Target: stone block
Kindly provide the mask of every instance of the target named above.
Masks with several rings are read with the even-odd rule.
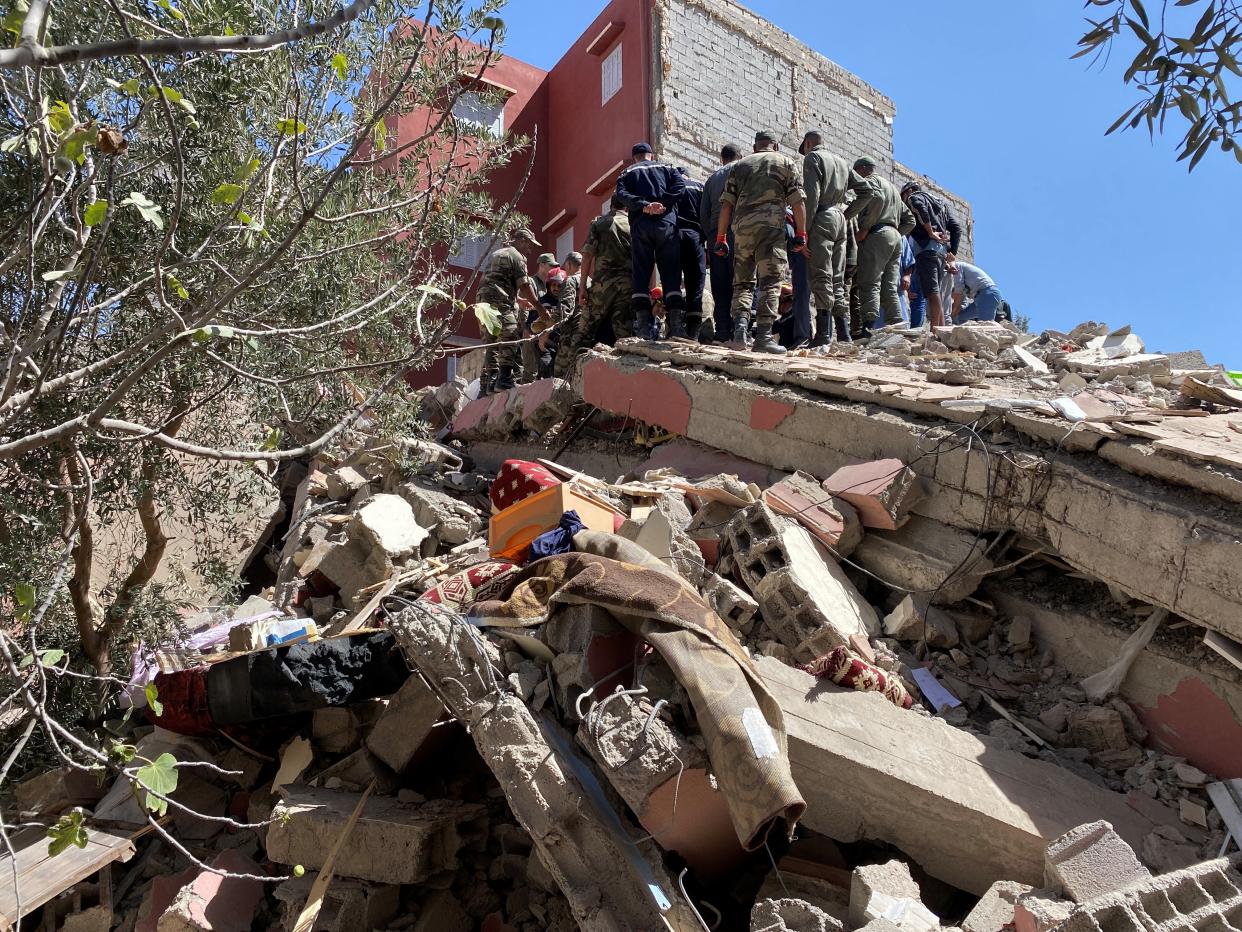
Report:
[[[351,466],[343,466],[327,474],[325,481],[328,496],[337,501],[345,501],[350,499],[369,484],[366,476],[357,469]]]
[[[225,876],[203,869],[180,889],[156,923],[156,932],[247,932],[254,927],[256,913],[265,896],[264,881],[234,876]],[[210,862],[212,866],[233,874],[245,874],[262,876],[265,872],[251,859],[236,849],[226,849]]]
[[[482,805],[436,800],[417,805],[404,804],[392,798],[371,796],[351,833],[343,842],[337,854],[336,874],[383,884],[416,884],[439,872],[458,868],[458,851],[479,832],[487,810]],[[298,786],[285,788],[285,799],[275,806],[267,835],[266,851],[270,860],[287,865],[299,864],[309,871],[322,869],[327,855],[358,802],[360,794]]]
[[[857,511],[864,527],[888,530],[893,530],[902,526],[911,508],[924,497],[922,485],[917,475],[898,459],[884,459],[843,467],[832,474],[822,485],[825,490],[853,506]]]
[[[1036,890],[1019,897],[1014,910],[1014,924],[1016,932],[1046,932],[1058,926],[1068,918],[1072,911],[1074,905],[1067,901],[1055,898],[1043,890]]]
[[[959,642],[958,630],[951,616],[937,608],[927,605],[924,598],[908,595],[885,618],[883,624],[885,634],[900,641],[926,641],[932,647],[947,649],[957,646]]]
[[[845,928],[841,922],[815,906],[803,900],[794,898],[763,899],[755,903],[750,914],[750,932],[840,932]]]
[[[757,602],[746,592],[730,581],[713,573],[707,573],[701,587],[702,594],[715,611],[736,634],[744,635],[749,633],[760,610]]]
[[[1139,845],[1153,823],[1130,808],[1124,797],[1093,785],[1059,766],[1002,749],[939,720],[910,714],[874,693],[839,690],[770,658],[755,660],[760,678],[781,706],[786,727],[792,773],[808,804],[801,824],[839,842],[882,841],[898,848],[931,875],[980,896],[998,880],[1013,880],[1034,885],[1043,883],[1045,849],[1051,840],[1089,820],[1105,817],[1125,839]]]
[[[334,877],[324,894],[324,898],[313,932],[368,932],[386,927],[396,915],[400,907],[400,888],[393,885],[377,885]],[[274,889],[274,896],[283,906],[284,928],[292,929],[310,894],[317,872],[283,882]]]
[[[1097,821],[1076,827],[1053,841],[1046,850],[1046,886],[1078,904],[1131,884],[1148,879],[1151,875],[1140,863],[1132,848],[1105,821]]]
[[[1068,720],[1068,732],[1064,742],[1069,746],[1086,748],[1101,765],[1114,769],[1122,770],[1140,763],[1143,753],[1136,745],[1132,745],[1126,731],[1124,717],[1113,707],[1080,706],[1071,710]]]
[[[991,886],[964,920],[961,927],[964,932],[1002,932],[1005,926],[1013,925],[1016,905],[1019,898],[1034,889],[1028,885],[1010,881],[999,881]]]
[[[347,754],[358,748],[367,730],[383,710],[384,704],[380,701],[355,704],[347,707],[328,707],[316,710],[312,717],[312,739],[318,751],[335,755]]]
[[[411,675],[391,699],[365,739],[367,749],[395,772],[402,773],[444,711],[442,703],[418,675]]]
[[[59,928],[60,932],[107,932],[111,929],[113,916],[112,910],[102,905],[99,905],[65,916]]]
[[[851,636],[870,637],[880,632],[879,618],[828,552],[805,529],[789,519],[776,514],[763,503],[757,503],[737,514],[726,531],[739,573],[750,588],[774,637],[795,653],[803,643],[818,636],[818,645],[831,647],[849,645]]]
[[[338,587],[342,602],[349,608],[359,607],[359,591],[385,581],[392,572],[392,568],[380,550],[370,555],[358,541],[351,540],[342,542],[323,542],[320,552],[320,544],[302,569],[307,577],[316,570]]]
[[[360,542],[369,555],[381,553],[391,561],[397,561],[417,553],[423,541],[428,535],[428,530],[420,525],[416,519],[411,505],[401,496],[386,493],[373,496],[355,515],[348,526],[347,533],[351,539]]]
[[[764,491],[763,499],[775,512],[794,519],[809,531],[837,557],[849,557],[863,537],[863,526],[857,510],[846,501],[833,499],[813,476],[800,470]]]
[[[850,559],[892,586],[930,595],[935,605],[951,605],[971,595],[994,564],[983,555],[984,542],[976,540],[976,535],[949,526],[928,518],[913,515],[900,529],[892,531],[874,531],[866,535]]]
[[[921,906],[921,893],[906,864],[898,859],[882,864],[864,865],[854,869],[851,879],[850,904],[850,926],[857,928],[874,919],[885,918],[895,922],[893,918],[885,914],[894,903],[901,900],[913,901]],[[939,926],[939,921],[934,920],[931,927]]]
[[[104,796],[105,787],[95,775],[67,768],[58,768],[22,781],[13,789],[18,812],[33,812],[43,815],[55,815],[68,808],[75,806],[91,807]]]
[[[398,494],[409,503],[418,524],[433,532],[438,542],[446,546],[457,546],[480,536],[483,524],[479,515],[471,506],[435,488],[420,482],[411,482],[399,485]]]

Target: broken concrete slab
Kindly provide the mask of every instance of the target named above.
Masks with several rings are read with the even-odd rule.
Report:
[[[777,513],[796,520],[809,531],[838,558],[849,557],[863,537],[863,526],[857,510],[844,499],[834,500],[809,473],[798,471],[766,490],[762,499]]]
[[[411,675],[392,698],[366,737],[366,747],[380,760],[398,774],[404,771],[443,713],[443,704],[418,675]]]
[[[263,876],[265,872],[250,858],[236,849],[227,849],[211,860],[211,866],[235,876],[227,876],[203,869],[179,890],[156,924],[157,932],[245,932],[254,927],[256,913],[265,896],[264,881],[235,875]]]
[[[417,523],[432,532],[440,545],[450,547],[465,543],[479,536],[483,523],[478,513],[467,504],[423,482],[407,482],[398,486],[397,493],[409,503]]]
[[[931,646],[943,649],[955,647],[959,642],[958,629],[952,617],[940,609],[926,605],[925,599],[907,595],[883,620],[884,634],[901,641],[926,641]]]
[[[392,885],[376,885],[337,877],[325,891],[322,905],[314,926],[315,932],[358,932],[386,927],[396,915],[400,907],[400,887]],[[274,896],[282,905],[284,928],[292,929],[308,900],[317,872],[313,872],[283,882],[274,889]]]
[[[1102,895],[1149,878],[1151,874],[1139,861],[1132,848],[1104,821],[1095,821],[1075,828],[1054,840],[1045,851],[1046,887],[1077,903],[1083,903]]]
[[[902,528],[894,531],[873,531],[866,535],[851,559],[891,586],[924,595],[937,605],[953,604],[971,595],[995,564],[982,554],[986,543],[973,535],[925,517],[912,516]]]
[[[776,638],[804,662],[814,659],[813,652],[802,645],[816,637],[816,648],[848,646],[852,636],[870,637],[880,633],[879,618],[824,547],[798,524],[774,512],[761,502],[739,512],[726,530],[738,571],[759,603],[765,622]]]
[[[1014,922],[1015,932],[1046,932],[1057,927],[1068,918],[1073,909],[1073,903],[1055,897],[1047,890],[1034,890],[1019,897],[1014,912]]]
[[[842,690],[767,658],[756,661],[761,677],[780,703],[785,716],[794,777],[809,802],[802,824],[840,842],[876,839],[897,846],[933,876],[980,896],[999,879],[1038,885],[1043,882],[1045,848],[1052,839],[1085,822],[1105,817],[1126,840],[1139,844],[1153,824],[1128,807],[1124,797],[1099,788],[1057,766],[1003,749],[935,719],[928,719],[900,710],[877,694]]]
[[[753,932],[843,932],[844,924],[806,901],[794,898],[777,899],[763,899],[755,903],[751,911],[749,929]]]
[[[368,485],[368,477],[352,466],[343,466],[327,474],[325,480],[328,497],[338,501],[347,501]]]
[[[889,458],[843,467],[828,477],[822,485],[825,490],[853,506],[858,512],[863,525],[868,528],[895,530],[904,524],[911,509],[925,496],[918,475],[900,460]]]
[[[486,819],[485,806],[434,799],[421,805],[406,805],[392,798],[370,797],[354,828],[337,851],[335,869],[338,875],[387,884],[418,884],[439,871],[456,869],[458,852],[480,829],[474,824]],[[298,786],[284,788],[285,799],[274,808],[266,842],[268,858],[284,865],[302,865],[306,870],[321,870],[329,852],[358,802],[359,794]]]
[[[1142,751],[1130,742],[1122,714],[1112,707],[1089,706],[1077,706],[1071,710],[1068,720],[1068,731],[1065,742],[1068,746],[1086,748],[1101,765],[1117,770],[1123,770],[1140,762],[1142,758]]]
[[[922,907],[920,890],[905,863],[895,859],[886,863],[859,866],[853,870],[851,881],[849,924],[856,929],[875,919],[883,918],[902,926],[893,918],[894,906],[900,901],[906,901]],[[939,927],[939,921],[932,915],[931,928]]]
[[[354,514],[347,531],[351,539],[360,541],[368,554],[381,553],[390,561],[398,561],[417,553],[421,544],[428,535],[428,530],[419,524],[409,503],[399,495],[385,493],[374,496]]]
[[[991,886],[963,921],[961,927],[964,932],[1001,932],[1007,926],[1011,926],[1014,922],[1016,904],[1019,898],[1034,889],[1028,885],[1010,881],[999,881]]]

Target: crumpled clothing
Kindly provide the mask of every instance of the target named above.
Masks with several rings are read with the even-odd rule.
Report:
[[[748,851],[762,847],[770,830],[781,820],[791,835],[806,805],[791,775],[783,713],[734,635],[697,592],[665,570],[657,570],[584,553],[568,553],[542,559],[519,572],[507,600],[476,604],[469,620],[482,626],[516,628],[541,625],[560,604],[593,604],[604,610],[618,623],[643,638],[661,655],[689,696],[706,743],[706,749],[739,840]]]
[[[844,646],[840,646],[802,667],[804,671],[818,678],[825,678],[836,684],[859,691],[869,691],[878,692],[895,705],[906,710],[913,707],[913,698],[897,676],[887,672],[859,657]]]
[[[529,550],[528,562],[559,554],[570,553],[573,549],[573,536],[586,528],[575,510],[571,510],[563,513],[557,527],[537,537],[531,544]]]

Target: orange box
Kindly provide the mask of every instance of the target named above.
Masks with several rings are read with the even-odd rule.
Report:
[[[570,482],[550,487],[492,516],[489,527],[489,549],[492,556],[521,562],[530,545],[537,537],[557,527],[564,512],[574,510],[587,529],[607,533],[614,533],[616,511],[595,498],[587,497]]]

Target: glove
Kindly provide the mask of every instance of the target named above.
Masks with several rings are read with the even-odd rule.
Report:
[[[792,241],[793,251],[801,253],[806,251],[807,245],[807,235],[805,231],[796,233]]]
[[[723,258],[728,257],[730,253],[730,249],[727,240],[727,236],[718,236],[713,252],[717,256]]]

